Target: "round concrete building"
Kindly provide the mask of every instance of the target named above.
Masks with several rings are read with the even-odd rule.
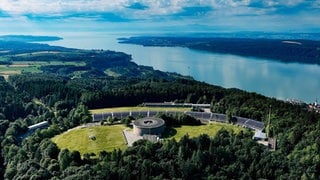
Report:
[[[133,126],[134,135],[135,134],[141,136],[146,135],[144,134],[151,135],[161,135],[163,132],[165,128],[165,123],[163,119],[151,117],[144,117],[146,118],[139,119],[134,121]]]

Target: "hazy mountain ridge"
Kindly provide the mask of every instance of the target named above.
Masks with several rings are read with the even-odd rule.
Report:
[[[0,35],[0,40],[5,41],[11,41],[28,42],[34,42],[51,41],[55,41],[62,40],[63,38],[55,36],[41,36],[25,35],[2,35],[1,37]]]

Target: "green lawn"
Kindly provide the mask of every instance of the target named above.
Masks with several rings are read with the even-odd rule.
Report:
[[[94,153],[97,155],[103,150],[107,151],[111,151],[116,148],[124,149],[127,147],[126,142],[122,133],[122,132],[126,127],[122,125],[114,125],[110,126],[98,126],[83,128],[79,128],[70,130],[62,134],[56,136],[51,140],[56,143],[60,149],[68,149],[71,151],[77,150],[82,155],[86,153]],[[92,135],[97,139],[93,140],[88,137]]]
[[[89,111],[93,114],[105,113],[110,112],[120,112],[137,111],[157,111],[161,112],[170,111],[176,111],[181,112],[190,111],[190,108],[176,107],[142,107],[118,107],[114,108],[110,108],[98,109],[93,109]]]
[[[77,150],[82,155],[86,153],[94,153],[97,155],[104,150],[109,152],[113,150],[119,148],[123,150],[127,148],[126,142],[122,133],[122,132],[126,127],[123,125],[101,126],[96,126],[83,128],[79,127],[79,128],[72,129],[62,134],[56,136],[51,140],[56,143],[60,149],[68,149],[71,151]],[[179,127],[172,129],[164,135],[167,139],[175,138],[178,142],[184,135],[188,134],[190,138],[191,137],[196,137],[202,134],[207,134],[211,137],[215,136],[218,131],[223,128],[229,131],[233,131],[234,133],[238,133],[242,130],[243,131],[248,131],[246,129],[228,124],[220,123],[211,123],[211,124],[196,126],[185,126]],[[93,140],[88,137],[92,135],[97,139]]]
[[[223,128],[227,130],[228,131],[233,131],[234,133],[238,133],[242,130],[243,131],[248,131],[247,129],[233,125],[229,124],[213,122],[214,123],[206,124],[208,125],[192,126],[185,126],[177,127],[168,131],[165,135],[166,136],[169,138],[175,138],[178,142],[184,135],[188,134],[190,138],[191,137],[196,137],[202,134],[207,134],[211,137],[215,136],[218,131]]]

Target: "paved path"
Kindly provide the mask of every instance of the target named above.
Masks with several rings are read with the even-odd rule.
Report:
[[[143,139],[143,137],[141,136],[139,136],[133,133],[133,131],[128,129],[124,129],[126,130],[123,130],[123,134],[126,140],[128,146],[132,146],[134,142],[138,140]]]

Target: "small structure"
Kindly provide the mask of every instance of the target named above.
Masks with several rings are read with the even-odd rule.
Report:
[[[253,139],[257,141],[261,140],[265,140],[267,138],[266,133],[264,133],[260,130],[256,130],[254,135],[253,138]]]
[[[48,127],[49,127],[49,125],[48,121],[44,121],[30,126],[28,128],[28,132],[33,132],[38,129],[44,129]]]
[[[165,127],[165,123],[163,119],[151,117],[148,117],[140,119],[134,121],[133,126],[133,130],[135,135],[142,136],[146,134],[151,135],[161,135],[163,132]]]
[[[270,150],[272,151],[276,150],[277,142],[275,138],[273,138],[267,137],[267,134],[262,132],[261,130],[256,130],[254,136],[253,135],[253,140],[257,141],[256,142],[265,146]]]
[[[268,147],[271,151],[275,151],[277,147],[277,142],[276,138],[268,138]]]
[[[144,134],[142,138],[149,141],[154,143],[159,141],[159,136],[155,135]]]
[[[92,140],[96,140],[96,137],[93,135],[89,135],[89,139]]]

